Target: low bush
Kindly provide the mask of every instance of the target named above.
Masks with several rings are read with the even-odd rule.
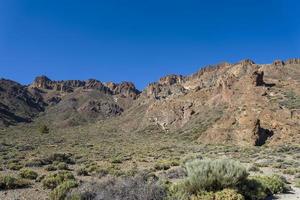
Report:
[[[50,165],[46,166],[45,170],[50,171],[56,171],[57,169],[58,168],[54,165]]]
[[[244,183],[240,185],[239,189],[244,196],[248,199],[264,199],[272,194],[282,193],[286,192],[290,190],[283,179],[280,177],[276,175],[271,175],[273,176],[256,176],[248,178]]]
[[[64,182],[59,185],[51,192],[49,196],[51,200],[64,200],[67,194],[71,188],[74,188],[78,186],[77,182],[73,180],[68,180]]]
[[[33,158],[35,159],[32,159],[28,161],[25,163],[25,167],[40,167],[44,165],[45,165],[45,164],[42,159],[37,158]]]
[[[20,176],[21,177],[26,179],[30,179],[35,180],[38,176],[38,175],[35,171],[28,169],[22,169],[19,174]]]
[[[214,191],[221,190],[227,188],[234,188],[247,179],[248,174],[245,168],[239,163],[235,161],[231,160],[220,159],[218,160],[197,160],[186,163],[187,173],[187,182],[185,185],[188,187],[187,190],[192,193],[196,193],[200,191]]]
[[[42,181],[43,187],[47,189],[52,189],[56,188],[56,187],[64,182],[70,180],[74,180],[75,182],[75,178],[71,172],[66,171],[62,171],[57,173],[51,174],[45,177]]]
[[[50,155],[47,157],[43,159],[47,161],[50,163],[58,162],[62,162],[68,164],[75,164],[75,162],[72,158],[72,155],[68,153],[54,153]]]
[[[247,171],[258,172],[260,171],[260,168],[258,166],[254,165],[253,165],[247,169],[249,170]]]
[[[23,168],[23,165],[19,164],[21,163],[15,162],[11,162],[13,163],[9,163],[7,166],[8,169],[12,170],[16,170],[17,171]]]
[[[39,128],[39,132],[43,134],[45,134],[49,133],[50,130],[49,129],[46,125],[41,125]]]
[[[88,176],[89,175],[88,171],[84,168],[78,168],[80,169],[76,170],[76,174],[79,176]]]
[[[244,200],[244,199],[243,195],[239,194],[236,190],[230,189],[224,189],[224,190],[217,192],[214,194],[214,200]]]
[[[61,162],[56,165],[56,166],[58,170],[69,170],[68,165],[66,163],[62,162]]]
[[[214,191],[216,192],[210,191],[211,192],[205,191],[201,191],[196,194],[193,194],[191,195],[187,193],[180,191],[182,192],[174,192],[168,195],[167,200],[243,200],[245,199],[243,195],[238,192],[237,190],[231,189],[224,189],[220,191]]]
[[[28,187],[30,184],[31,183],[21,178],[18,178],[10,175],[6,175],[4,176],[0,176],[0,189],[6,190],[7,189],[14,189]]]
[[[260,200],[264,199],[271,194],[270,190],[263,184],[258,180],[257,180],[254,178],[247,178],[241,185],[240,183],[239,189],[240,193],[242,193],[245,198],[251,200]]]
[[[154,168],[157,170],[167,170],[171,168],[173,166],[178,166],[180,165],[179,161],[175,160],[164,160],[157,162],[154,166]]]
[[[282,178],[276,175],[271,175],[273,176],[257,176],[253,178],[255,179],[261,183],[267,188],[269,189],[272,194],[283,193],[288,191],[289,189],[286,184]]]
[[[148,174],[140,174],[133,177],[119,178],[108,176],[102,179],[102,182],[95,183],[91,184],[84,184],[73,190],[68,194],[66,199],[85,199],[94,200],[98,199],[113,200],[162,200],[166,197],[166,192],[164,188],[158,183],[156,179],[151,178]]]

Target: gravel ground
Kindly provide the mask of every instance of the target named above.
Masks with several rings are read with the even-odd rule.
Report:
[[[0,199],[3,200],[44,200],[48,199],[47,196],[48,196],[46,192],[41,189],[35,188],[27,188],[25,189],[16,189],[12,190],[0,191]]]

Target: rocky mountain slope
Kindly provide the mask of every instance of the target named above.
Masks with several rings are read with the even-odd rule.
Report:
[[[37,77],[31,85],[25,86],[6,80],[1,80],[0,85],[0,120],[3,125],[14,124],[20,122],[46,122],[49,126],[63,128],[91,123],[100,123],[104,126],[112,127],[118,132],[134,132],[155,130],[162,133],[171,132],[186,137],[192,137],[200,143],[231,143],[243,145],[262,145],[266,143],[278,144],[290,141],[298,141],[300,132],[300,59],[290,59],[286,61],[275,61],[271,64],[256,64],[250,60],[246,60],[233,64],[225,63],[206,67],[189,76],[171,75],[162,78],[158,81],[150,84],[140,93],[131,82],[115,83],[103,83],[93,79],[85,81],[74,80],[68,81],[53,81],[45,76]]]

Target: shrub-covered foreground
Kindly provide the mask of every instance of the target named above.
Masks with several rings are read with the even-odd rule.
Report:
[[[75,178],[71,172],[65,171],[59,171],[61,172],[54,173],[47,176],[42,180],[43,187],[46,189],[50,189],[52,190],[50,193],[50,199],[53,200],[64,200],[66,196],[70,189],[78,186],[78,184],[75,179]]]
[[[187,177],[180,181],[174,183],[166,182],[160,182],[157,177],[148,173],[138,174],[133,177],[117,177],[107,176],[100,182],[83,184],[69,192],[66,198],[73,200],[77,199],[102,200],[248,200],[262,200],[272,194],[286,192],[288,189],[283,179],[277,176],[261,176],[249,177],[247,171],[240,163],[230,160],[224,160],[196,160],[186,163]],[[65,195],[65,188],[70,189],[76,185],[69,183],[66,185],[57,188],[56,194],[60,194],[61,189]]]
[[[72,199],[72,200],[76,199],[103,200],[162,200],[166,198],[167,194],[165,188],[159,184],[156,177],[150,174],[139,174],[133,177],[120,178],[109,176],[105,177],[103,181],[99,183],[88,184],[84,184],[77,188],[72,191],[67,197],[67,199]]]
[[[289,189],[288,188],[283,180],[277,176],[265,176],[247,177],[249,175],[244,167],[240,163],[230,160],[225,160],[222,159],[218,160],[198,160],[192,161],[186,164],[187,172],[188,174],[186,179],[170,186],[169,189],[169,199],[176,200],[174,199],[189,200],[218,200],[216,199],[235,200],[247,199],[254,200],[265,199],[268,195],[285,192]]]

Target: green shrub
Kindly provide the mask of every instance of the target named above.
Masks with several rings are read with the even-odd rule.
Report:
[[[56,165],[57,169],[62,170],[69,170],[68,165],[65,163],[61,162]]]
[[[214,192],[209,192],[203,191],[205,192],[200,192],[200,193],[196,195],[192,195],[192,196],[188,198],[180,199],[181,200],[244,200],[244,199],[243,195],[239,194],[236,190],[230,189],[225,189],[220,191]]]
[[[188,186],[188,191],[193,192],[191,193],[196,193],[203,190],[208,191],[214,191],[221,190],[227,188],[234,188],[242,182],[247,178],[248,174],[245,168],[241,164],[237,162],[232,160],[219,159],[217,160],[195,160],[187,163],[186,165],[188,177],[187,178],[187,182],[186,186]]]
[[[19,170],[23,168],[23,165],[19,164],[21,163],[15,162],[11,162],[13,163],[9,163],[7,166],[8,169],[13,170]]]
[[[45,134],[49,133],[50,130],[49,129],[46,125],[43,125],[39,127],[39,132]]]
[[[260,182],[267,188],[271,191],[272,194],[283,193],[288,191],[289,189],[282,178],[276,175],[271,175],[273,176],[259,176],[253,177]]]
[[[246,199],[253,200],[260,200],[264,199],[271,194],[270,190],[258,180],[256,180],[256,179],[252,177],[247,179],[239,186],[239,192],[241,192]]]
[[[288,191],[289,189],[282,178],[278,177],[280,176],[272,175],[274,176],[256,176],[248,178],[244,183],[240,185],[239,189],[244,196],[248,199],[264,199],[268,196],[272,194],[283,193]]]
[[[27,181],[21,178],[18,178],[10,175],[6,175],[4,176],[0,176],[0,189],[6,190],[7,189],[13,189],[22,188],[26,187],[30,185],[30,182]]]
[[[283,170],[283,174],[294,175],[298,172],[299,172],[299,169],[292,168],[288,168],[288,169]]]
[[[53,189],[57,187],[59,185],[65,181],[72,180],[76,180],[71,172],[63,171],[62,171],[54,174],[51,174],[45,177],[42,181],[43,187],[49,189]]]
[[[74,188],[78,186],[77,182],[73,180],[68,180],[64,182],[57,186],[50,194],[50,196],[49,194],[51,200],[64,200],[66,196],[66,195],[72,187],[73,188]]]
[[[214,192],[201,192],[201,193],[196,195],[192,195],[192,196],[188,198],[180,199],[181,200],[215,200],[215,196]]]
[[[89,175],[88,171],[84,168],[79,168],[76,172],[77,175],[80,176],[88,176]]]
[[[179,166],[180,164],[181,163],[177,160],[162,160],[158,162],[154,165],[155,170],[167,170],[171,168],[171,166]]]
[[[155,170],[166,170],[170,169],[171,166],[170,163],[164,162],[159,162],[160,163],[156,163],[154,166]]]
[[[114,157],[111,159],[111,163],[116,164],[118,164],[122,163],[122,159],[118,157]]]
[[[258,172],[260,171],[260,168],[258,166],[254,165],[253,165],[247,169],[249,170],[247,171]]]
[[[45,170],[50,171],[56,171],[57,169],[58,168],[54,165],[48,165],[45,169]]]
[[[38,176],[38,175],[35,171],[28,169],[22,169],[19,174],[20,176],[21,177],[26,179],[30,179],[35,180]]]
[[[166,196],[165,188],[160,185],[156,179],[152,175],[148,174],[138,174],[133,177],[116,177],[108,176],[104,178],[100,181],[89,183],[85,183],[69,192],[66,199],[94,199],[117,200],[164,200]]]
[[[72,158],[72,155],[69,153],[54,153],[45,158],[43,159],[49,163],[59,162],[63,162],[67,164],[75,164],[75,162]]]
[[[230,189],[224,189],[224,190],[217,192],[214,194],[214,200],[244,200],[244,199],[243,195],[239,194],[236,190]]]

